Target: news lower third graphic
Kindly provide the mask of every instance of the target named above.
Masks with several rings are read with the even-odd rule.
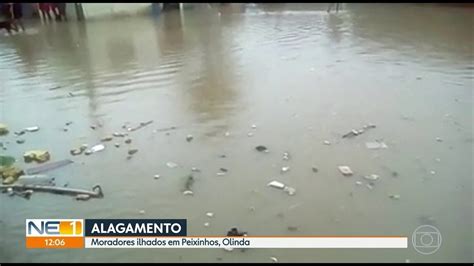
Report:
[[[382,248],[404,249],[408,248],[408,237],[404,236],[247,236],[188,236],[186,219],[26,219],[26,248],[32,249],[81,248],[347,248],[369,248],[373,249]],[[432,254],[438,250],[441,244],[441,235],[435,226],[423,226],[416,229],[412,236],[413,247],[420,253],[425,255]]]

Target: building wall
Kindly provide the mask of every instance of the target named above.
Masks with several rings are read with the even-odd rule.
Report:
[[[151,14],[151,3],[82,3],[85,19],[101,18],[108,17],[127,15],[132,15]]]

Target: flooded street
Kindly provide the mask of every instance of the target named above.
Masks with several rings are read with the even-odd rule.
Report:
[[[0,122],[9,126],[10,134],[0,137],[6,148],[0,153],[14,156],[23,169],[37,165],[24,163],[22,157],[25,150],[48,149],[52,161],[72,159],[75,163],[47,173],[56,178],[57,185],[90,190],[94,184],[101,184],[105,198],[78,202],[72,197],[37,192],[28,200],[0,194],[0,262],[270,262],[269,257],[277,257],[279,262],[437,262],[467,262],[473,260],[473,29],[473,9],[424,4],[345,4],[342,12],[327,14],[327,4],[234,4],[209,8],[205,6],[163,13],[157,18],[145,16],[91,21],[44,24],[29,22],[27,33],[0,37]],[[188,235],[223,235],[234,226],[253,235],[330,235],[409,236],[409,249],[252,249],[229,252],[219,249],[155,249],[37,250],[25,249],[25,221],[30,218],[182,218],[188,221]],[[437,227],[443,236],[441,249],[429,256],[417,253],[411,246],[411,235],[417,227],[428,222]],[[122,127],[126,122],[133,126],[150,120],[154,122],[129,134],[132,143],[125,143],[126,137],[114,137],[112,141],[104,142],[105,150],[89,155],[71,156],[70,150],[84,144],[94,145],[115,132],[127,132]],[[275,179],[297,189],[294,196],[266,185]],[[14,132],[36,124],[41,130],[23,135],[24,144],[17,144]],[[344,134],[369,124],[377,125],[352,138],[341,138]],[[193,196],[183,195],[187,176],[194,175]],[[383,139],[387,149],[369,150],[365,143]],[[346,178],[337,168],[342,165],[350,166],[355,175]],[[371,183],[362,176],[377,174],[381,178]],[[259,152],[254,148],[259,145],[267,146],[268,153]],[[139,149],[131,158],[127,158],[129,149]],[[289,160],[283,160],[283,152],[289,152]],[[289,165],[289,171],[282,173],[281,168]],[[218,176],[221,167],[229,171]],[[388,197],[394,194],[401,196],[398,200]],[[168,162],[176,163],[177,167],[166,166]],[[201,172],[190,172],[193,166]]]

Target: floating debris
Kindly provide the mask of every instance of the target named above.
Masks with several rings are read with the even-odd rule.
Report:
[[[437,137],[436,136],[436,141],[441,142],[443,141],[441,138]]]
[[[366,185],[369,190],[373,190],[374,186],[373,183],[370,183]]]
[[[3,167],[9,167],[14,164],[16,160],[15,159],[14,157],[10,156],[0,155],[0,166]]]
[[[267,147],[266,147],[262,145],[258,145],[260,146],[256,146],[255,149],[260,152],[266,152],[268,151]]]
[[[394,177],[398,177],[398,175],[399,175],[397,171],[392,171],[392,176]]]
[[[16,143],[20,144],[23,144],[25,141],[25,139],[18,139],[17,138]]]
[[[154,179],[159,179],[160,177],[160,175],[159,174],[155,174],[154,177]]]
[[[290,155],[289,152],[284,152],[283,155],[283,159],[285,160],[289,160],[290,159]]]
[[[197,167],[192,167],[191,170],[193,172],[200,172],[200,169],[196,168]]]
[[[270,260],[276,263],[278,262],[278,259],[275,257],[270,257]]]
[[[218,156],[221,158],[225,158],[228,157],[224,154]]]
[[[295,226],[288,226],[287,229],[289,231],[298,231],[298,228]]]
[[[186,141],[189,142],[193,140],[193,136],[189,134],[189,135],[186,136]]]
[[[91,197],[90,195],[86,194],[79,194],[77,195],[76,195],[75,199],[79,201],[86,201],[90,199]]]
[[[94,130],[97,128],[97,125],[90,125],[90,128]]]
[[[244,232],[240,231],[236,228],[230,228],[232,229],[227,232],[227,236],[247,236],[247,232]]]
[[[133,141],[129,138],[127,138],[125,141],[126,144],[129,144]]]
[[[5,135],[7,135],[9,132],[7,125],[0,123],[0,136]]]
[[[224,136],[228,137],[229,135],[230,137],[230,132],[225,132]]]
[[[228,169],[224,168],[220,168],[219,170],[223,172],[228,172]]]
[[[105,149],[105,146],[102,144],[96,144],[98,145],[94,145],[91,149],[86,150],[85,153],[87,155],[101,151]]]
[[[210,212],[207,212],[206,215],[207,216],[211,218],[214,216],[214,213]]]
[[[205,228],[206,227],[209,227],[211,225],[209,224],[211,223],[208,222],[204,223]]]
[[[106,136],[101,139],[102,143],[103,142],[111,141],[113,138],[113,136],[108,135],[110,136]]]
[[[120,143],[114,143],[114,145],[117,149],[118,148],[120,147]]]
[[[178,166],[179,165],[173,162],[167,162],[166,165],[170,168],[174,168]]]
[[[375,181],[379,179],[379,175],[373,174],[365,176],[364,177],[365,179]]]
[[[255,129],[257,127],[254,123],[251,127],[253,129]]]
[[[115,132],[113,134],[114,137],[124,137],[128,135],[127,133]]]
[[[144,215],[145,214],[145,210],[141,210],[140,209],[139,214]]]
[[[357,185],[361,185],[364,184],[360,181],[356,181],[355,184]]]
[[[193,195],[193,191],[187,190],[183,192],[183,195],[191,195],[192,196]]]
[[[74,155],[79,155],[83,153],[87,148],[89,146],[86,144],[81,145],[80,147],[70,150],[70,154],[76,156]]]
[[[0,167],[0,178],[3,179],[3,184],[10,184],[15,182],[20,176],[24,175],[24,171],[16,167],[12,166],[4,166]]]
[[[247,134],[249,138],[250,137],[254,135],[252,134],[254,133],[250,132]]]
[[[267,184],[267,186],[269,186],[280,189],[284,189],[285,188],[285,184],[282,183],[278,181],[273,181]]]
[[[249,209],[252,213],[253,212],[255,211],[255,207],[254,206],[250,206]]]
[[[353,173],[349,166],[338,166],[339,171],[345,176],[349,176],[353,175]]]
[[[435,175],[437,173],[434,171],[430,171],[430,174]]]
[[[25,162],[28,163],[34,161],[41,163],[48,161],[50,159],[50,155],[48,151],[42,150],[31,150],[33,151],[28,151],[24,153],[23,157]]]
[[[218,176],[223,176],[227,174],[224,172],[219,172],[215,174]]]
[[[67,126],[68,126],[72,124],[74,122],[71,121],[69,121],[64,124]]]
[[[65,195],[63,194],[73,195],[75,196],[79,194],[86,194],[92,197],[97,198],[103,198],[104,196],[102,189],[99,185],[95,185],[92,189],[92,191],[89,191],[81,189],[66,188],[62,187],[51,186],[29,185],[12,184],[8,185],[0,185],[0,189],[8,188],[12,188],[14,190],[19,190],[21,191],[29,189],[34,191],[47,192]]]
[[[40,128],[37,126],[34,126],[25,128],[23,129],[27,132],[35,132],[39,130]]]
[[[399,198],[400,200],[400,195],[396,194],[393,194],[388,196],[392,199],[398,200]]]
[[[327,140],[326,139],[323,143],[326,145],[331,145],[331,142]]]
[[[312,167],[312,171],[315,173],[317,173],[319,171],[318,168],[314,167]]]
[[[285,185],[284,191],[288,193],[287,194],[291,196],[295,195],[296,191],[297,190],[292,187],[286,186]]]
[[[193,175],[188,175],[186,179],[186,182],[184,187],[185,189],[185,191],[191,191],[192,189],[192,185],[193,185],[195,181]]]
[[[364,129],[356,130],[357,129],[352,129],[351,131],[343,135],[342,138],[347,138],[354,137],[361,134],[365,132]],[[375,128],[377,127],[373,124],[368,124],[370,125],[364,125],[364,128],[367,129]]]
[[[289,166],[285,166],[281,168],[281,172],[284,172],[282,173],[289,171],[290,169],[290,167]]]
[[[138,149],[132,149],[128,150],[128,155],[132,155],[138,152]]]
[[[137,126],[133,128],[131,127],[127,127],[127,130],[130,131],[135,131],[144,127],[152,123],[154,121],[152,120],[146,122],[142,122]]]
[[[66,132],[68,131],[68,128],[67,127],[63,127],[63,131]]]
[[[17,179],[16,184],[29,185],[55,185],[55,178],[49,177],[46,175],[22,175]]]
[[[376,141],[374,142],[367,142],[365,143],[367,148],[370,149],[384,149],[389,147],[383,142],[380,142]]]
[[[15,131],[14,133],[16,136],[20,136],[26,133],[24,132],[26,131],[22,130],[20,131]],[[0,126],[1,127],[1,124]],[[1,132],[1,129],[0,130]]]
[[[235,249],[234,248],[230,247],[224,247],[224,251],[225,250],[229,252],[231,252]]]

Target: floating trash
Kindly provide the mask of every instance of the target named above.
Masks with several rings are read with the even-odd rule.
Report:
[[[63,127],[63,131],[66,132],[68,131],[68,128],[67,127]]]
[[[218,169],[222,172],[228,172],[228,169],[224,168],[223,168]]]
[[[312,167],[312,171],[315,173],[317,173],[319,171],[318,168],[314,167]]]
[[[229,135],[230,137],[230,132],[225,132],[224,136],[228,137]]]
[[[229,252],[231,252],[235,249],[234,248],[230,247],[224,247],[224,251],[225,250]]]
[[[54,185],[55,178],[49,177],[46,175],[22,175],[16,180],[16,184],[29,185]]]
[[[283,155],[283,159],[285,160],[289,160],[290,159],[290,155],[289,152],[284,152]]]
[[[20,144],[23,144],[25,141],[25,139],[18,139],[17,138],[16,143]]]
[[[34,161],[41,163],[48,161],[50,159],[50,155],[48,151],[44,150],[31,150],[33,151],[28,151],[24,153],[23,157],[25,162],[28,163]]]
[[[249,210],[252,212],[256,211],[255,210],[255,208],[256,207],[253,206],[249,207]]]
[[[144,215],[145,214],[145,210],[141,210],[140,209],[139,214]]]
[[[193,195],[193,191],[187,190],[183,192],[183,195],[191,195],[192,196]]]
[[[249,138],[250,137],[254,135],[252,134],[254,133],[250,132],[247,134]]]
[[[230,228],[232,229],[227,232],[227,236],[247,236],[247,232],[244,232],[240,231],[236,228]]]
[[[275,257],[270,257],[270,260],[276,263],[278,262],[278,259]]]
[[[64,159],[59,161],[47,163],[44,164],[36,167],[29,168],[23,171],[28,175],[33,175],[49,171],[71,164],[73,161],[68,159]]]
[[[285,184],[282,183],[278,181],[273,181],[267,184],[267,186],[269,186],[280,189],[284,189],[285,188]]]
[[[87,144],[84,144],[79,147],[71,150],[70,149],[70,154],[76,156],[74,155],[79,155],[83,153],[87,148],[88,147]]]
[[[282,173],[289,171],[290,169],[290,167],[289,166],[285,166],[281,168],[281,172],[284,172]]]
[[[209,227],[211,225],[209,224],[211,223],[208,222],[204,223],[205,228],[206,227]]]
[[[7,135],[9,132],[7,125],[0,123],[0,136],[5,135]]]
[[[72,124],[74,122],[71,121],[69,121],[64,124],[67,126],[68,126]]]
[[[193,136],[191,135],[187,135],[186,137],[186,141],[189,142],[192,140],[193,140]]]
[[[129,138],[127,138],[125,141],[126,144],[129,144],[133,141]]]
[[[227,174],[224,172],[219,172],[215,174],[218,176],[223,176]]]
[[[91,197],[90,195],[86,194],[79,194],[77,195],[76,195],[75,199],[79,201],[86,201],[90,199]]]
[[[170,168],[174,168],[178,166],[179,165],[173,162],[167,162],[166,165]]]
[[[128,150],[128,155],[132,155],[138,152],[138,149],[132,149]]]
[[[114,138],[111,136],[106,136],[102,138],[101,141],[106,142],[106,141],[110,141]]]
[[[440,142],[444,141],[440,138],[438,137],[437,136],[436,141]]]
[[[255,149],[260,152],[267,152],[268,150],[266,146],[260,145],[258,146],[256,146]]]
[[[365,143],[367,148],[370,149],[384,149],[389,147],[383,142],[379,142],[375,141],[377,142],[367,142]]]
[[[115,132],[113,134],[114,137],[124,137],[128,135],[127,133]]]
[[[255,129],[257,127],[254,123],[251,127],[253,129]]]
[[[373,190],[374,186],[372,183],[367,184],[366,186],[369,190]]]
[[[298,231],[298,228],[295,226],[288,226],[287,229],[289,231]]]
[[[39,126],[34,126],[25,128],[23,129],[27,132],[35,132],[39,130],[40,129]]]
[[[331,145],[331,142],[327,140],[326,139],[323,143],[326,145]]]
[[[430,171],[430,174],[435,175],[437,173],[434,171]]]
[[[192,167],[191,170],[193,172],[200,172],[200,169],[196,168],[197,167]]]
[[[363,177],[368,180],[375,181],[379,179],[379,175],[373,174],[369,175]]]
[[[364,184],[360,181],[356,181],[355,184],[357,185],[361,185]]]
[[[16,131],[13,133],[17,136],[20,136],[26,133],[24,132],[26,131],[22,130],[20,131]],[[0,130],[1,133],[1,128]],[[1,127],[1,124],[0,126]]]
[[[292,187],[286,186],[285,185],[284,191],[288,193],[287,194],[291,196],[295,195],[296,191],[296,189]]]
[[[207,212],[206,215],[207,216],[211,218],[214,216],[214,213],[210,212]]]
[[[396,194],[393,194],[388,196],[392,199],[398,200],[399,198],[400,200],[400,195]]]
[[[160,177],[160,175],[159,174],[155,174],[154,177],[154,179],[159,179]]]
[[[339,171],[345,176],[349,176],[353,175],[353,173],[349,166],[338,166]]]
[[[117,149],[118,148],[120,147],[120,143],[114,143],[114,145]]]

